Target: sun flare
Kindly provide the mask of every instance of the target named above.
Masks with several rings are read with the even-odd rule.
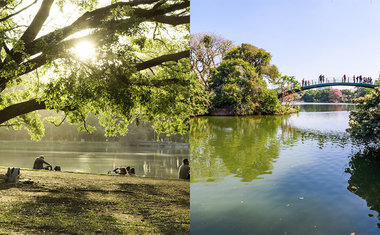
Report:
[[[92,42],[84,41],[77,44],[74,49],[74,52],[76,56],[82,59],[89,59],[93,57],[94,57],[95,53],[95,48]]]

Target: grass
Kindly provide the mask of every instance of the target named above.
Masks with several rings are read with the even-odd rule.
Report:
[[[20,177],[32,179],[34,184],[18,184],[4,183],[0,178],[0,234],[50,233],[55,234],[156,234],[188,234],[190,230],[190,208],[189,181],[146,178],[88,174],[80,174],[64,172],[40,171],[31,171],[23,169]],[[0,175],[5,174],[6,169],[0,167]]]

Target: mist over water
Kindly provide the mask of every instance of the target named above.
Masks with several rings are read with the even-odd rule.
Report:
[[[30,141],[24,133],[12,132],[8,139],[6,131],[2,129],[0,143],[0,166],[28,168],[33,168],[33,163],[35,158],[41,155],[45,155],[45,160],[54,166],[60,166],[63,171],[68,171],[94,173],[106,173],[118,167],[124,167],[128,166],[135,168],[137,176],[168,178],[178,178],[178,168],[181,164],[183,159],[189,157],[189,145],[185,137],[178,137],[170,139],[163,139],[156,142],[152,129],[146,127],[132,128],[129,136],[117,139],[113,138],[105,138],[101,131],[94,136],[90,135],[78,134],[75,128],[60,127],[56,129],[55,135],[52,128],[41,142]]]

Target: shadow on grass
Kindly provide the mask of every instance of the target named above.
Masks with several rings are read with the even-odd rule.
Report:
[[[163,186],[149,185],[142,185],[125,183],[118,186],[123,190],[135,192],[134,198],[131,202],[130,198],[126,198],[123,200],[124,206],[130,208],[130,212],[142,216],[144,221],[145,221],[162,233],[167,234],[183,234],[189,233],[190,223],[189,225],[190,209],[190,199],[189,192],[187,191],[176,188],[175,190],[162,187]],[[125,197],[127,195],[119,195]]]
[[[26,202],[15,205],[1,205],[0,210],[0,223],[1,227],[5,227],[44,232],[79,234],[97,233],[108,234],[122,234],[123,232],[118,226],[116,219],[111,216],[100,215],[92,213],[92,208],[97,207],[103,207],[102,202],[90,201],[84,197],[83,193],[76,193],[69,195],[65,195],[53,193],[49,195],[36,197],[34,201]]]
[[[189,219],[190,209],[189,193],[184,190],[173,188],[162,188],[158,186],[143,184],[119,184],[119,190],[104,190],[96,188],[47,188],[36,185],[23,185],[22,191],[31,195],[30,200],[15,204],[0,204],[0,227],[14,231],[24,233],[103,234],[144,234],[148,233],[181,234],[188,234],[190,229]],[[2,188],[5,190],[16,186],[11,184]]]

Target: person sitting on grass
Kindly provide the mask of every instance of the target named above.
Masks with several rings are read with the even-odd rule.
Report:
[[[34,162],[33,169],[39,169],[52,170],[52,165],[47,162],[44,160],[44,156],[42,154],[40,157],[36,158]],[[43,164],[47,164],[48,165],[44,167]]]
[[[183,163],[179,168],[179,170],[178,174],[180,179],[190,179],[190,171],[189,160],[184,158]]]
[[[130,173],[130,166],[125,167],[127,168],[121,167],[115,168],[112,173],[113,174],[118,174],[125,175]],[[111,172],[108,172],[108,174],[111,174]]]
[[[132,167],[129,172],[129,175],[132,176],[136,176],[135,171],[134,167],[133,169]]]

